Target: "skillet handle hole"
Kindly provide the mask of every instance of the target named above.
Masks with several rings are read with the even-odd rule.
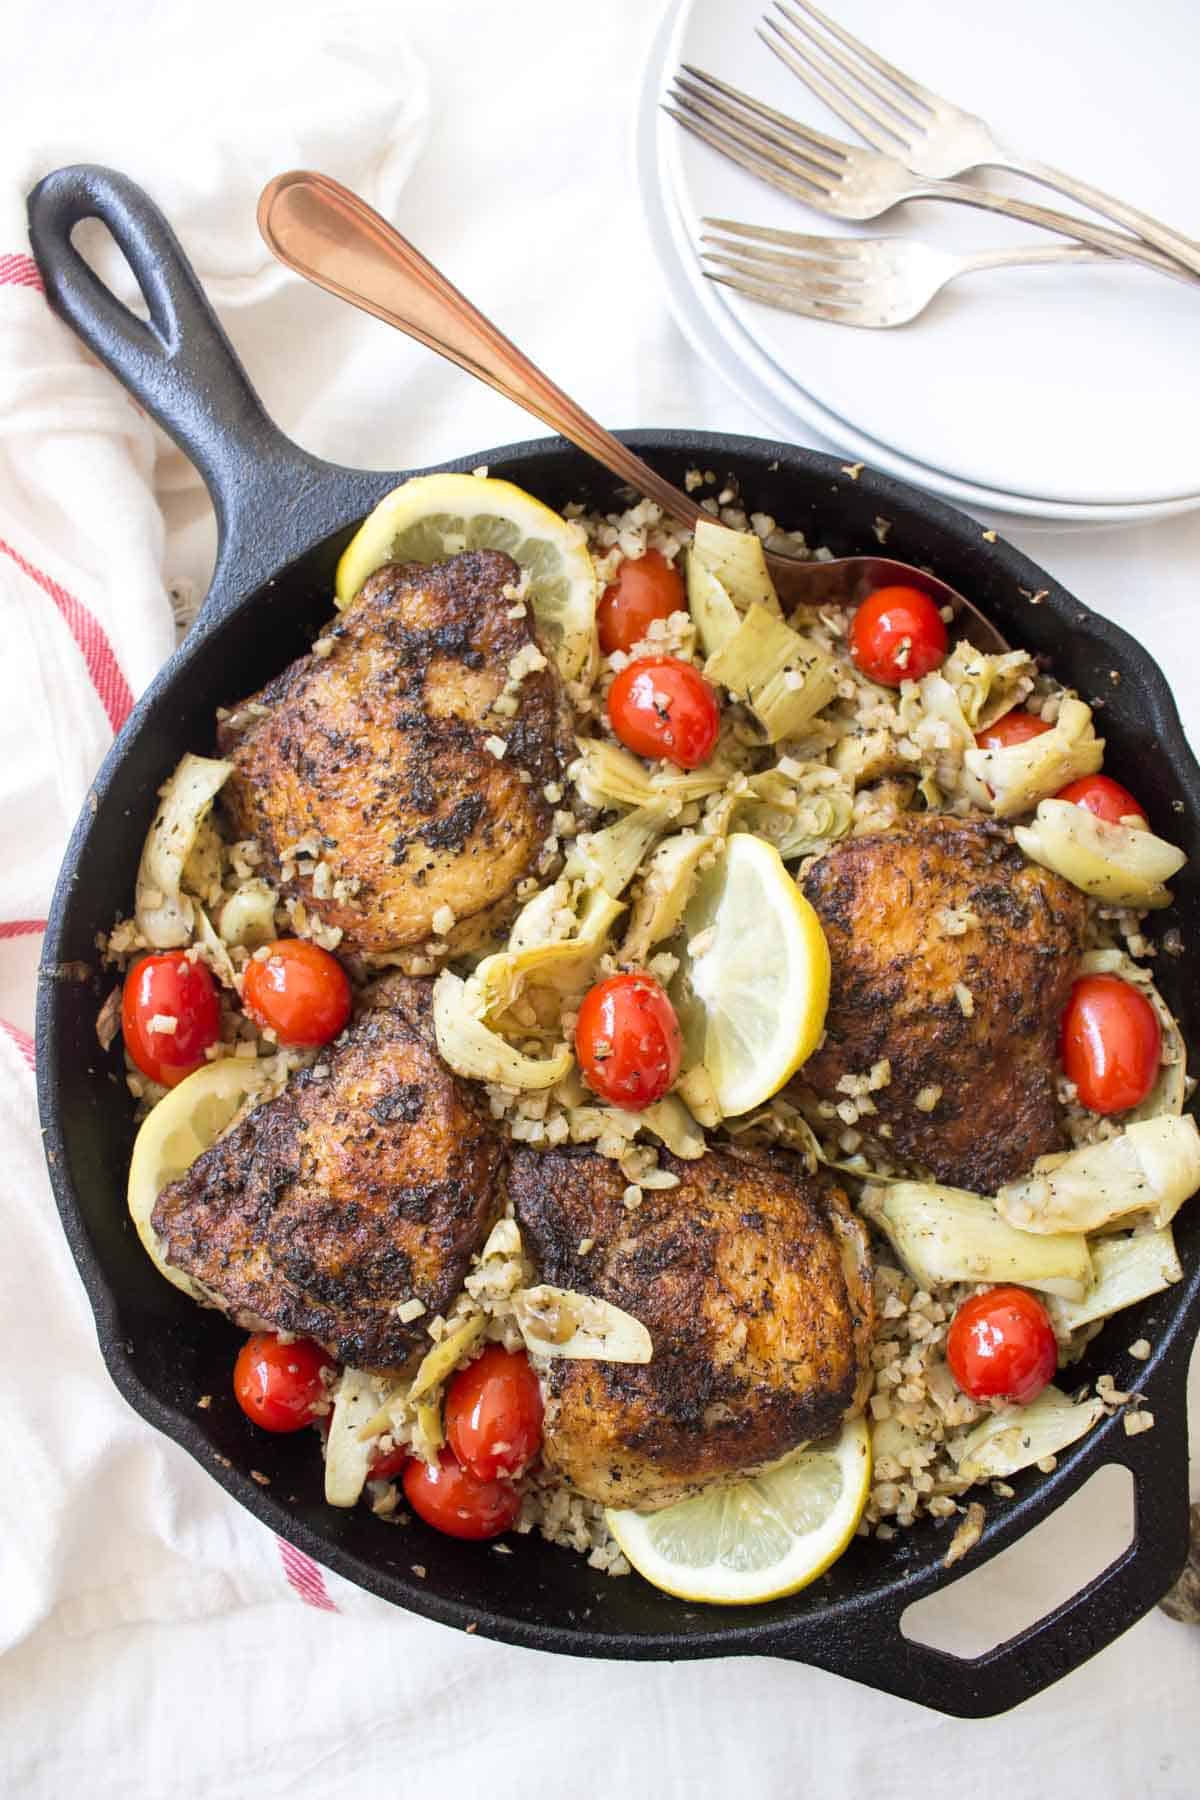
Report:
[[[908,1640],[965,1660],[976,1659],[1025,1631],[1072,1598],[1120,1558],[1134,1541],[1134,1477],[1125,1465],[1112,1463],[1102,1466],[1048,1518],[986,1563],[972,1569],[969,1553],[959,1579],[907,1607],[900,1619],[901,1635]],[[988,1510],[1008,1503],[991,1499]]]

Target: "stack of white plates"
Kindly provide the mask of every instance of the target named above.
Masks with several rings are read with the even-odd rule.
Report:
[[[703,277],[698,251],[705,216],[823,235],[900,236],[962,250],[1052,241],[1042,232],[961,206],[916,201],[861,227],[828,220],[760,183],[684,131],[660,107],[675,72],[689,62],[835,138],[859,142],[754,35],[768,0],[678,0],[658,31],[640,102],[637,135],[638,176],[650,234],[679,324],[693,344],[780,437],[805,441],[817,434],[850,456],[979,511],[1086,524],[1132,523],[1200,507],[1200,289],[1123,263],[1015,268],[968,276],[943,293],[917,321],[896,331],[856,330],[758,305]],[[1073,0],[1008,0],[1003,9],[946,9],[941,0],[912,0],[882,9],[872,0],[823,0],[841,23],[914,77],[985,118],[1019,150],[1057,164],[1200,237],[1200,205],[1188,108],[1181,102],[1180,71],[1200,66],[1200,11],[1191,0],[1158,0],[1148,13],[1116,0],[1088,0],[1086,33]],[[1056,197],[1015,178],[990,174],[987,183],[1051,205]]]

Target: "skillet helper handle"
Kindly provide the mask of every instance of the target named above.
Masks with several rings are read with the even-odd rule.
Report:
[[[29,237],[51,306],[183,450],[204,479],[216,509],[223,562],[238,557],[246,589],[271,573],[270,549],[253,521],[296,494],[297,482],[309,483],[326,467],[290,442],[267,417],[173,230],[145,192],[125,175],[102,166],[81,164],[60,168],[43,179],[28,197]],[[106,287],[71,241],[74,228],[89,218],[102,221],[133,271],[149,311],[149,321],[140,318]]]
[[[1108,1462],[1127,1466],[1134,1482],[1134,1537],[1126,1550],[1067,1601],[1013,1637],[977,1657],[964,1658],[911,1639],[901,1630],[901,1619],[912,1600],[902,1594],[867,1603],[836,1645],[822,1644],[819,1627],[812,1643],[798,1647],[794,1659],[819,1665],[953,1716],[986,1718],[1021,1704],[1065,1677],[1118,1638],[1158,1602],[1175,1582],[1188,1556],[1190,1517],[1186,1386],[1191,1343],[1183,1333],[1138,1385],[1155,1417],[1157,1429],[1129,1438],[1118,1414],[1085,1441],[1078,1462],[1058,1491],[1064,1500]],[[960,1565],[963,1576],[989,1555],[986,1524],[982,1540]]]
[[[263,190],[258,209],[259,230],[276,256],[287,266],[320,287],[372,314],[456,363],[662,505],[670,516],[692,526],[706,516],[695,502],[663,478],[553,383],[411,244],[361,198],[330,177],[315,172],[295,171],[278,176]]]

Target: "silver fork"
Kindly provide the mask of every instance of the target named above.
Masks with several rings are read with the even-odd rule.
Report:
[[[664,109],[695,136],[752,174],[817,211],[852,221],[873,220],[904,201],[923,198],[946,200],[986,210],[1068,236],[1180,280],[1195,279],[1176,260],[1140,240],[1069,215],[998,195],[970,184],[916,176],[891,155],[835,141],[691,65],[685,65],[670,96],[677,104]]]
[[[716,247],[701,254],[714,267],[703,270],[707,277],[764,304],[809,317],[856,327],[884,329],[913,320],[948,283],[968,272],[1025,264],[1113,261],[1107,253],[1080,245],[1027,246],[959,256],[916,242],[892,238],[858,239],[810,236],[721,219],[706,219],[703,241]]]
[[[1001,167],[1045,185],[1136,233],[1194,273],[1200,273],[1200,245],[1140,210],[1049,165],[1030,159],[1001,145],[984,119],[961,109],[927,89],[864,44],[807,0],[775,0],[775,9],[794,30],[767,14],[758,35],[798,78],[863,139],[879,151],[899,155],[914,174],[935,178],[953,177],[979,167]]]

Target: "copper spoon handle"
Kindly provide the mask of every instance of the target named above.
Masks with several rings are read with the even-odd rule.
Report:
[[[274,178],[262,192],[258,209],[259,232],[278,259],[314,284],[383,320],[444,356],[541,420],[634,488],[659,503],[669,516],[692,528],[708,514],[608,432],[551,381],[406,240],[359,197],[329,177],[315,172],[293,171]],[[869,589],[896,583],[915,585],[968,621],[967,632],[981,648],[1001,651],[1008,647],[994,626],[968,601],[935,577],[892,559],[863,557],[807,562],[767,553],[768,568],[784,603],[856,602]]]
[[[551,381],[406,240],[350,190],[323,174],[296,170],[276,177],[264,189],[258,207],[259,229],[277,258],[313,283],[384,320],[449,359],[531,413],[666,509],[670,516],[692,527],[704,515],[698,506],[609,433]]]

